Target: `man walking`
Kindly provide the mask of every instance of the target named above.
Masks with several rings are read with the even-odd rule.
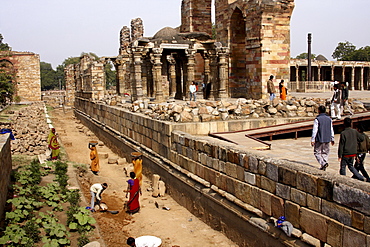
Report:
[[[334,134],[332,122],[330,118],[326,113],[326,107],[321,104],[318,108],[319,115],[315,118],[313,128],[311,140],[311,144],[314,148],[314,153],[315,157],[320,165],[320,170],[324,170],[329,166],[328,161],[329,154],[330,150],[330,143],[334,146]]]
[[[354,115],[354,114],[348,102],[349,92],[348,86],[348,82],[342,82],[341,85],[342,85],[341,89],[342,93],[341,102],[341,115],[344,115],[344,108],[346,108],[349,112],[352,115],[350,116]]]
[[[276,91],[275,87],[273,83],[273,79],[274,77],[272,74],[267,82],[267,90],[270,96],[270,101],[272,105],[272,101],[274,100]]]
[[[340,175],[346,175],[346,166],[353,173],[354,177],[360,180],[365,181],[367,180],[352,166],[357,153],[357,146],[358,142],[363,142],[364,138],[359,132],[351,128],[352,120],[347,116],[344,120],[344,125],[345,129],[341,132],[338,150],[338,159],[340,162]]]
[[[331,101],[331,118],[334,119],[341,119],[341,91],[339,88],[339,84],[334,84],[334,90],[333,95]]]

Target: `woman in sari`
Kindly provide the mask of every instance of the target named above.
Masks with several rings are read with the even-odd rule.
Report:
[[[91,163],[90,168],[93,173],[93,174],[97,175],[99,173],[100,167],[99,158],[96,146],[94,145],[89,145],[90,153],[90,157]]]
[[[287,98],[287,89],[284,85],[284,80],[280,80],[282,81],[279,83],[280,94],[280,98],[283,100],[286,100]]]
[[[139,192],[141,195],[141,191],[139,181],[136,177],[136,175],[134,172],[130,172],[130,177],[132,178],[128,180],[128,187],[126,193],[126,199],[128,195],[128,193],[130,194],[129,199],[129,200],[127,203],[127,213],[133,214],[139,211],[140,210],[139,197]]]
[[[51,149],[51,158],[52,160],[56,160],[57,159],[60,152],[60,146],[57,140],[57,136],[55,134],[55,128],[52,128],[49,133],[47,141],[48,143],[48,148]]]

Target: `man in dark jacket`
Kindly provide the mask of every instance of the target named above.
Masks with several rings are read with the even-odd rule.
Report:
[[[340,162],[340,175],[346,175],[346,165],[349,169],[358,180],[367,181],[353,166],[353,161],[356,156],[357,152],[357,143],[363,141],[364,137],[356,130],[351,128],[352,120],[348,117],[344,119],[344,125],[345,129],[341,132],[338,150],[338,159]]]
[[[361,172],[363,176],[367,179],[367,182],[370,182],[370,178],[364,167],[364,160],[366,156],[366,153],[369,152],[370,154],[370,140],[368,136],[364,133],[365,128],[364,128],[363,124],[360,123],[357,128],[359,133],[364,137],[364,140],[363,141],[358,143],[357,157],[356,158],[355,164],[354,166],[357,171]]]
[[[334,134],[332,122],[331,118],[326,114],[326,107],[321,104],[318,108],[319,114],[314,121],[311,140],[311,144],[314,148],[314,154],[321,167],[319,169],[325,171],[328,166],[328,160],[330,148],[330,143],[334,146]]]

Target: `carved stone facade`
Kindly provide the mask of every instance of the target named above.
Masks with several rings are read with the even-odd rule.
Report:
[[[104,97],[106,89],[106,83],[104,67],[104,60],[96,60],[96,58],[87,54],[80,57],[80,62],[77,64],[67,66],[64,71],[66,80],[66,105],[73,105],[74,99],[74,92],[81,96],[85,98],[89,98],[97,100],[101,99]]]
[[[40,65],[40,59],[39,55],[34,53],[28,52],[22,52],[12,51],[10,52],[0,52],[0,62],[6,63],[8,67],[12,70],[16,72],[16,78],[14,82],[16,87],[16,91],[15,96],[19,96],[22,102],[27,101],[41,101],[41,88]]]

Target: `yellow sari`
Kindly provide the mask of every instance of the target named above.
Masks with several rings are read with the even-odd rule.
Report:
[[[51,150],[52,151],[51,155],[51,159],[55,160],[56,159],[57,159],[60,152],[60,146],[58,142],[57,137],[55,134],[55,128],[52,128],[48,136],[48,146]]]

